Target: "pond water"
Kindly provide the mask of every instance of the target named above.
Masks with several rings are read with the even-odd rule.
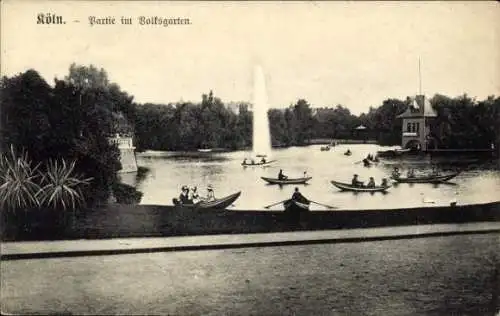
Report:
[[[148,151],[137,155],[138,165],[150,168],[143,180],[133,183],[144,195],[140,204],[172,205],[172,198],[178,197],[182,185],[196,186],[202,195],[206,194],[206,188],[210,183],[214,188],[216,197],[223,197],[238,191],[242,192],[241,197],[228,209],[263,209],[264,206],[290,198],[296,185],[279,186],[267,184],[261,177],[276,177],[281,168],[289,178],[302,176],[305,170],[312,179],[308,185],[298,185],[301,192],[310,200],[344,209],[379,209],[442,205],[447,205],[454,200],[459,204],[484,203],[498,200],[500,189],[500,171],[496,162],[480,160],[471,157],[433,158],[423,156],[392,159],[381,159],[380,163],[367,168],[360,161],[370,153],[375,154],[377,150],[385,150],[389,148],[366,144],[357,145],[339,145],[328,151],[321,151],[320,146],[294,147],[283,149],[274,149],[269,158],[277,161],[266,167],[242,167],[241,163],[245,157],[249,157],[249,152],[242,151],[222,153],[174,152]],[[393,167],[397,166],[405,173],[408,168],[415,168],[418,173],[430,172],[434,164],[443,172],[465,169],[461,174],[446,184],[396,184],[385,194],[341,192],[330,183],[331,179],[349,183],[356,172],[362,181],[368,181],[369,177],[374,177],[378,185],[383,177],[389,177]],[[311,204],[311,210],[326,210],[322,206]],[[352,156],[343,155],[348,147],[352,152]],[[269,210],[282,210],[281,204]]]

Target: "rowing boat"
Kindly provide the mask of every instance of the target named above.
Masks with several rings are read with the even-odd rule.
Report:
[[[309,209],[310,202],[299,202],[295,200],[289,199],[291,200],[288,200],[283,203],[285,210],[285,212],[292,212],[292,213],[308,211]]]
[[[178,200],[179,199],[174,198],[173,201],[174,205],[176,206],[188,208],[199,209],[224,209],[231,205],[234,201],[238,199],[241,194],[241,191],[238,192],[230,195],[219,199],[216,199],[212,201],[202,201],[192,204],[180,204]]]
[[[382,157],[394,157],[399,156],[405,153],[409,153],[412,149],[392,149],[394,150],[378,151],[377,152],[377,156]]]
[[[440,183],[448,181],[455,177],[460,173],[455,173],[445,175],[441,175],[439,176],[433,175],[419,176],[402,178],[400,177],[392,177],[394,181],[398,182],[399,183]]]
[[[243,163],[240,165],[245,166],[261,166],[268,165],[276,161],[277,160],[272,160],[264,162],[247,163]]]
[[[390,188],[390,185],[384,186],[367,187],[365,186],[353,186],[353,185],[332,180],[331,183],[336,187],[343,191],[364,192],[383,192]]]
[[[294,178],[282,179],[273,178],[261,177],[261,179],[262,179],[270,184],[276,184],[280,185],[291,184],[306,184],[310,179],[311,181],[312,177]]]

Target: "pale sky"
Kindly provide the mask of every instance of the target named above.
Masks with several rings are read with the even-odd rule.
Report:
[[[201,101],[201,94],[211,90],[224,101],[252,101],[254,67],[260,65],[265,73],[268,102],[271,107],[286,107],[299,98],[305,98],[313,107],[345,105],[355,114],[367,111],[370,106],[378,106],[388,97],[406,98],[419,92],[418,58],[421,58],[422,92],[429,96],[440,93],[454,97],[466,93],[481,99],[493,94],[500,95],[500,5],[495,2],[271,2],[236,2],[54,1],[4,1],[2,5],[1,27],[1,73],[10,76],[34,67],[52,85],[54,77],[61,78],[68,73],[70,63],[102,67],[109,73],[110,79],[141,102],[167,103],[182,100]],[[191,19],[191,25],[149,26],[138,25],[138,16]],[[118,23],[121,16],[133,17],[133,25],[100,25],[91,27],[88,23],[88,16],[115,17]],[[36,25],[37,13],[53,13],[64,16],[66,25]]]

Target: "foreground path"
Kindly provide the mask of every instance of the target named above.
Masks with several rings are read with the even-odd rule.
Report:
[[[170,315],[492,315],[498,308],[499,278],[494,268],[500,265],[500,233],[480,233],[364,242],[262,247],[200,251],[167,252],[101,256],[1,261],[1,309],[4,313],[27,314],[115,314]],[[119,241],[85,241],[71,242],[72,247],[100,248],[106,243],[129,242],[131,247],[141,245],[140,240],[123,240]],[[39,250],[49,251],[43,244],[29,243],[30,247],[38,246]],[[217,236],[218,242],[235,240],[228,236]],[[143,244],[156,245],[161,242],[144,239]],[[270,234],[266,238],[285,238],[279,234]],[[13,252],[12,244],[6,244],[4,249]],[[314,232],[320,235],[308,234],[319,238],[327,232]],[[52,244],[63,248],[64,241]],[[195,242],[203,239],[177,239]],[[34,251],[28,247],[16,250]],[[243,237],[233,237],[240,243]],[[297,239],[300,234],[287,236]],[[263,238],[256,235],[249,239]],[[338,232],[330,232],[328,238]]]
[[[236,248],[296,245],[323,243],[337,243],[371,241],[393,239],[439,236],[458,234],[485,233],[500,233],[500,222],[486,222],[480,223],[430,225],[407,226],[361,229],[313,231],[254,234],[220,235],[158,238],[124,238],[96,240],[45,241],[41,242],[6,242],[1,244],[1,252],[2,260],[31,259],[40,258],[124,254],[177,251],[227,249]]]

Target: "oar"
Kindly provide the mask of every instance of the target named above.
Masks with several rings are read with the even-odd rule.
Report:
[[[320,203],[310,200],[309,201],[311,202],[319,205],[322,206],[326,207],[330,209],[336,209],[337,207],[332,206]]]
[[[286,201],[289,201],[287,200],[289,199],[285,200],[266,206],[263,207],[267,209],[273,206],[277,205]]]

